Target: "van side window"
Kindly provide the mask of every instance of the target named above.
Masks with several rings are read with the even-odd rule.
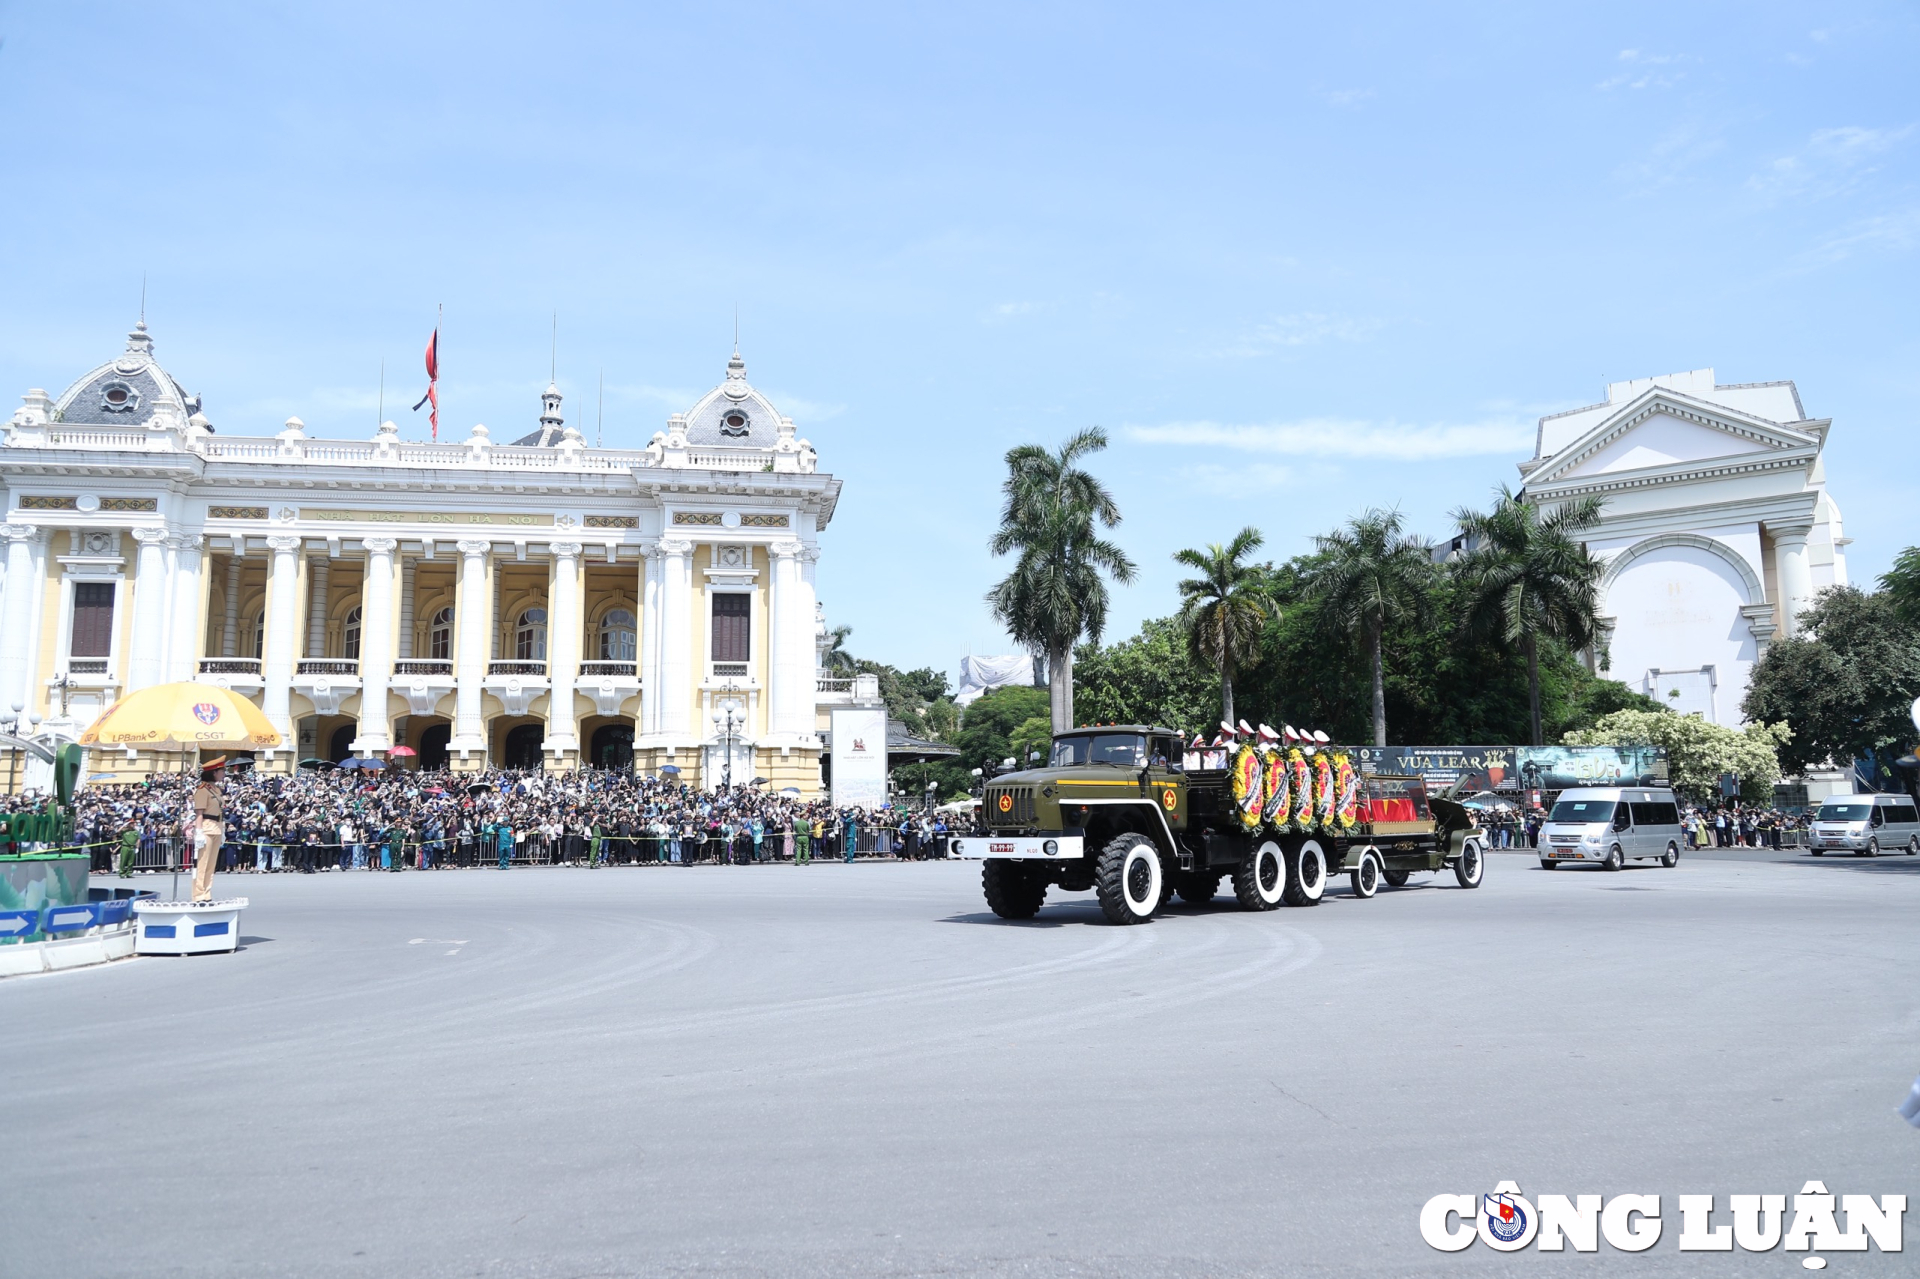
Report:
[[[1913,824],[1920,821],[1920,812],[1911,802],[1902,806],[1892,809],[1889,814],[1889,820],[1898,823]]]
[[[1637,802],[1632,805],[1633,818],[1635,826],[1670,826],[1679,824],[1678,806],[1672,802]]]

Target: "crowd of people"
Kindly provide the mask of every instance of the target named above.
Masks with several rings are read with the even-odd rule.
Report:
[[[595,769],[560,775],[502,770],[455,774],[394,769],[382,772],[315,770],[288,777],[236,773],[223,782],[226,831],[220,871],[313,872],[328,870],[387,870],[567,863],[582,865],[791,862],[871,856],[918,859],[945,855],[949,824],[944,814],[895,809],[834,808],[830,803],[750,786],[705,792],[670,779]],[[189,796],[196,776],[160,775],[138,784],[89,786],[74,798],[74,842],[92,850],[94,869],[103,872],[180,866]]]

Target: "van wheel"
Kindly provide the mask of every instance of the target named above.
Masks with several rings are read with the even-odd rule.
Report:
[[[1910,838],[1905,851],[1907,855],[1912,856],[1920,853],[1920,834]]]
[[[1396,888],[1404,887],[1409,881],[1411,872],[1403,870],[1397,870],[1387,869],[1382,872],[1383,878],[1388,886]]]
[[[1616,843],[1611,846],[1602,864],[1603,871],[1615,872],[1621,870],[1624,863],[1623,849]]]
[[[1350,881],[1354,895],[1362,899],[1370,899],[1376,895],[1380,882],[1380,860],[1371,849],[1363,850],[1359,864],[1350,871]]]
[[[1660,863],[1667,868],[1673,868],[1677,866],[1680,856],[1678,845],[1670,841]]]
[[[1137,924],[1149,921],[1159,906],[1162,892],[1163,872],[1157,849],[1147,837],[1136,833],[1127,833],[1112,839],[1099,855],[1095,878],[1097,899],[1108,921],[1118,924]]]
[[[1279,843],[1272,839],[1261,840],[1249,856],[1235,868],[1233,879],[1235,897],[1241,908],[1252,911],[1268,911],[1276,908],[1283,899],[1287,877],[1285,856]]]
[[[1284,901],[1291,906],[1313,906],[1320,902],[1325,892],[1327,873],[1327,858],[1322,846],[1316,838],[1306,838],[1287,858],[1288,873],[1282,895]]]
[[[1559,863],[1551,860],[1542,860],[1540,863],[1540,869],[1547,871],[1553,871],[1558,869]]]
[[[990,859],[983,863],[982,880],[986,901],[993,913],[1002,918],[1020,920],[1032,918],[1044,902],[1047,886],[1045,881],[1029,873],[1024,865],[1008,859]]]
[[[1877,857],[1880,851],[1877,837],[1870,837],[1864,850],[1855,854],[1860,856]]]
[[[1218,891],[1220,876],[1212,873],[1190,872],[1182,880],[1177,890],[1180,897],[1187,902],[1196,905],[1203,905],[1212,901]]]
[[[1464,841],[1459,855],[1455,860],[1453,868],[1458,884],[1464,888],[1477,888],[1484,878],[1484,855],[1477,840],[1469,839]]]

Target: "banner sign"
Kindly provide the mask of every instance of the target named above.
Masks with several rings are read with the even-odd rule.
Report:
[[[1410,775],[1422,777],[1431,793],[1441,793],[1459,784],[1455,794],[1463,798],[1485,791],[1517,796],[1522,789],[1555,791],[1584,786],[1667,785],[1668,774],[1665,748],[1646,746],[1556,746],[1534,747],[1478,746],[1394,746],[1350,748],[1363,774]]]

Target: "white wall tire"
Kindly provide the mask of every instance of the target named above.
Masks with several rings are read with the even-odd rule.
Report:
[[[1381,861],[1372,848],[1362,850],[1360,861],[1349,873],[1352,890],[1355,896],[1362,899],[1369,899],[1377,895],[1381,880]]]
[[[1316,838],[1308,837],[1299,844],[1288,857],[1287,880],[1282,899],[1290,906],[1313,906],[1319,904],[1324,895],[1327,879],[1327,858],[1324,848]]]
[[[1483,880],[1485,868],[1484,853],[1478,841],[1473,839],[1463,841],[1461,852],[1454,862],[1453,869],[1459,886],[1470,889],[1479,887]]]
[[[1277,840],[1270,838],[1259,841],[1251,854],[1234,871],[1234,887],[1236,899],[1242,908],[1253,911],[1268,911],[1276,908],[1282,901],[1287,885],[1287,869],[1284,851]]]
[[[1110,842],[1100,855],[1095,877],[1096,894],[1103,912],[1110,921],[1117,924],[1147,923],[1162,904],[1164,873],[1157,848],[1146,836],[1131,833],[1119,836]]]

